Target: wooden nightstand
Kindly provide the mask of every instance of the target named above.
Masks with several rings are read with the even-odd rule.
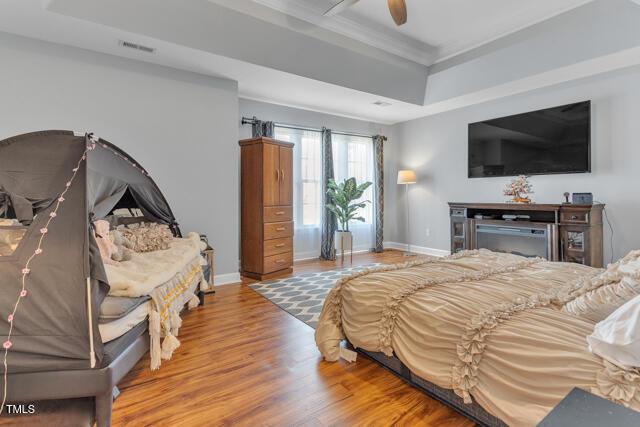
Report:
[[[202,253],[206,260],[208,265],[205,268],[205,277],[210,285],[207,293],[216,293],[213,287],[214,283],[215,271],[215,250],[209,246],[206,248]]]

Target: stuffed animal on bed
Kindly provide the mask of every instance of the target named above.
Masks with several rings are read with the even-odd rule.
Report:
[[[94,235],[104,264],[117,264],[117,262],[112,259],[112,255],[117,249],[116,245],[111,241],[110,236],[109,227],[109,222],[104,220],[99,220],[94,222]]]
[[[133,252],[130,248],[131,244],[123,235],[119,230],[114,230],[110,232],[110,236],[111,240],[115,246],[116,250],[111,254],[111,259],[115,261],[120,262],[131,260]]]

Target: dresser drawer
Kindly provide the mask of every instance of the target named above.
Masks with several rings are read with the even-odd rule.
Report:
[[[292,206],[277,206],[275,207],[264,207],[263,221],[266,223],[277,222],[292,221],[293,217]]]
[[[268,240],[264,241],[264,255],[265,257],[274,255],[293,251],[293,240],[291,237],[278,239]]]
[[[264,224],[264,240],[276,239],[293,236],[293,222],[278,222],[272,223]]]
[[[292,267],[293,263],[293,252],[286,252],[286,253],[265,257],[263,267],[263,273],[266,274],[277,271],[285,269]]]
[[[561,210],[560,217],[560,222],[562,223],[589,224],[589,211],[568,211],[562,212]]]

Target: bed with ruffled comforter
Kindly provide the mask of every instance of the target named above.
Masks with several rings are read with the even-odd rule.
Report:
[[[396,356],[416,375],[442,388],[452,389],[468,403],[474,402],[509,425],[536,425],[573,387],[579,387],[640,411],[640,377],[637,370],[625,370],[615,367],[589,351],[586,338],[594,329],[594,321],[562,311],[564,304],[617,278],[600,270],[576,264],[556,263],[481,250],[465,252],[444,258],[431,258],[366,270],[338,281],[326,300],[316,332],[316,344],[327,361],[336,361],[340,356],[340,342],[346,338],[357,348]]]

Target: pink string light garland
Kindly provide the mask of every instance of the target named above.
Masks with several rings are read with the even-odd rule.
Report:
[[[94,140],[90,138],[91,142],[87,144],[86,148],[76,166],[72,171],[73,173],[69,181],[65,184],[65,188],[62,193],[58,196],[53,211],[49,213],[48,219],[44,227],[39,230],[40,236],[37,247],[30,257],[27,260],[24,267],[21,271],[22,276],[21,281],[21,288],[14,306],[12,313],[8,315],[7,320],[9,323],[9,329],[6,340],[3,343],[4,353],[3,364],[4,368],[3,379],[4,381],[2,402],[0,406],[0,414],[3,413],[7,398],[8,378],[8,365],[7,363],[8,353],[13,344],[11,340],[15,318],[20,303],[28,294],[26,280],[31,271],[30,265],[34,258],[43,253],[42,246],[44,239],[47,235],[52,221],[57,217],[60,206],[65,200],[65,196],[72,184],[82,163],[86,160],[87,153],[95,148],[96,144]]]
[[[0,406],[0,414],[2,414],[6,405],[8,384],[8,365],[7,363],[8,353],[13,344],[11,340],[16,313],[22,299],[27,297],[28,293],[26,285],[26,280],[31,271],[30,264],[35,257],[43,253],[42,246],[45,237],[48,233],[50,224],[57,216],[60,205],[65,201],[65,195],[69,190],[75,179],[81,165],[86,160],[88,152],[93,150],[98,146],[110,152],[117,157],[125,161],[142,174],[150,178],[148,172],[115,149],[105,143],[101,142],[91,134],[86,136],[90,142],[86,144],[86,148],[78,162],[75,168],[72,169],[73,174],[65,185],[64,191],[57,197],[56,204],[52,212],[50,212],[48,219],[44,227],[39,230],[40,236],[37,247],[34,252],[27,260],[24,267],[21,271],[22,276],[21,283],[21,288],[12,312],[6,317],[9,324],[9,329],[6,340],[1,344],[4,350],[3,367],[4,365],[3,382],[3,397]]]

